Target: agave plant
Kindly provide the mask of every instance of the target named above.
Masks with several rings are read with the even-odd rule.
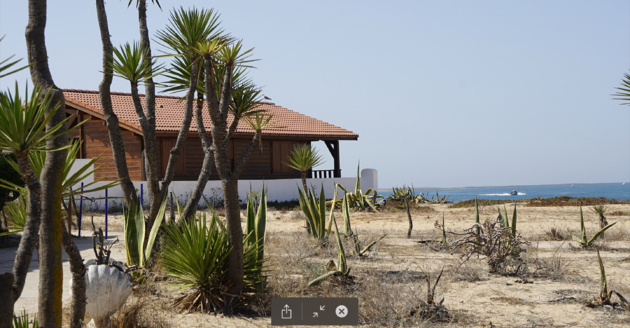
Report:
[[[602,234],[607,230],[616,224],[617,222],[608,225],[601,229],[597,232],[589,239],[587,236],[585,228],[582,208],[580,204],[580,216],[581,230],[581,234],[580,238],[572,236],[573,240],[579,243],[582,248],[590,247],[594,245],[594,241]]]
[[[146,235],[145,227],[145,223],[142,206],[135,202],[131,201],[127,208],[123,208],[125,242],[127,265],[130,266],[135,265],[143,269],[151,258],[154,243],[164,217],[167,202],[164,199],[160,208],[154,224],[148,235]]]
[[[245,269],[245,285],[255,289],[264,289],[263,265],[264,261],[264,252],[267,218],[267,197],[264,186],[260,193],[260,204],[255,215],[254,210],[253,193],[249,194],[247,206],[246,234],[244,240],[244,257],[252,257],[244,261]],[[257,287],[262,286],[262,288]]]
[[[385,234],[366,246],[362,248],[361,245],[361,241],[359,240],[358,233],[354,232],[352,236],[354,244],[354,252],[356,256],[360,257],[364,257],[366,253],[372,249],[377,243],[385,237],[388,235],[386,234]]]
[[[378,206],[380,206],[382,202],[383,196],[379,195],[376,190],[370,188],[363,193],[360,187],[360,177],[359,173],[360,167],[359,165],[357,168],[356,182],[354,192],[349,192],[344,186],[340,184],[336,184],[335,188],[341,188],[347,196],[347,200],[350,208],[357,210],[365,210],[369,208],[376,212]],[[343,201],[343,199],[339,199],[331,202],[332,204],[336,204]]]
[[[607,279],[606,278],[605,269],[598,249],[596,249],[598,258],[598,262],[600,270],[600,293],[599,298],[594,301],[599,305],[611,305],[611,298],[613,291],[608,291]]]
[[[330,219],[326,230],[326,202],[323,184],[321,190],[318,200],[313,189],[311,190],[310,195],[307,195],[306,191],[303,191],[298,188],[299,203],[301,209],[305,215],[309,229],[312,235],[313,239],[323,242],[328,241],[328,235],[330,232],[334,212],[331,207],[330,215]],[[333,203],[333,205],[337,197],[337,189],[335,188]]]
[[[336,221],[333,217],[334,224],[337,240],[338,258],[337,262],[332,269],[325,274],[315,279],[308,283],[307,287],[316,286],[324,280],[332,276],[349,277],[350,269],[347,264],[347,260]]]

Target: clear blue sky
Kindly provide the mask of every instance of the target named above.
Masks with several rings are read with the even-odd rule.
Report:
[[[253,48],[258,61],[250,75],[277,104],[359,133],[359,141],[341,141],[342,175],[353,177],[359,158],[362,166],[378,169],[380,188],[409,184],[438,187],[630,181],[630,109],[611,99],[624,74],[630,67],[630,2],[624,1],[315,1],[161,1],[163,11],[150,4],[148,15],[151,34],[165,27],[172,6],[213,6],[220,13],[224,28]],[[53,77],[58,87],[96,90],[101,79],[101,47],[94,0],[49,1],[46,40]],[[0,45],[0,59],[12,54],[26,58],[24,31],[27,21],[27,1],[0,0],[0,35],[7,35]],[[139,39],[136,10],[120,0],[106,2],[114,45]],[[111,89],[129,93],[128,83],[117,78]],[[333,163],[323,143],[318,146],[328,159],[321,169],[332,168]],[[22,84],[30,78],[27,72],[13,76]],[[1,88],[9,87],[11,80],[4,78]]]

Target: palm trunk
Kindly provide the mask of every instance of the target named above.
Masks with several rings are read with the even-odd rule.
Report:
[[[230,313],[233,305],[240,295],[243,287],[243,276],[244,272],[243,263],[243,234],[240,216],[240,205],[238,201],[238,180],[233,179],[222,180],[222,184],[224,196],[227,224],[229,244],[232,249],[228,257],[228,272],[227,276],[230,284],[231,284],[226,294],[225,301],[226,312]]]
[[[203,95],[199,95],[195,113],[198,133],[200,137],[204,153],[204,157],[201,171],[194,189],[182,213],[182,218],[189,220],[193,219],[193,212],[200,200],[211,173],[212,166],[214,166],[214,154],[210,140],[203,124],[202,113],[203,100],[202,99]]]
[[[71,238],[71,234],[63,228],[64,248],[68,256],[72,277],[72,284],[71,289],[72,293],[70,327],[73,328],[81,328],[85,316],[86,304],[86,282],[85,277],[86,269],[82,258],[78,248]]]
[[[109,63],[113,55],[113,48],[111,43],[106,12],[104,4],[104,0],[97,0],[96,3],[99,26],[103,48],[102,54],[103,58],[103,79],[99,87],[99,92],[101,105],[104,115],[105,122],[107,123],[108,133],[113,156],[114,163],[124,196],[127,203],[131,201],[138,202],[138,197],[135,191],[135,188],[129,176],[125,153],[124,144],[119,126],[118,116],[113,111],[110,88],[112,81],[112,69]]]
[[[599,216],[600,230],[607,226],[608,224],[607,220],[603,214],[600,214]],[[605,233],[602,233],[600,236],[600,237],[602,240],[605,239]]]
[[[0,274],[0,299],[5,300],[9,300],[3,304],[0,308],[0,328],[12,328],[12,319],[14,312],[14,302],[12,301],[13,293],[12,288],[14,281],[14,275],[8,272],[6,273]]]
[[[39,249],[39,258],[40,270],[38,314],[40,327],[61,327],[62,305],[61,299],[63,282],[62,253],[63,248],[61,203],[62,185],[62,172],[65,162],[67,150],[48,152],[41,174],[41,188],[42,192]],[[48,65],[48,57],[45,44],[46,0],[29,0],[29,21],[26,31],[26,38],[31,77],[34,84],[53,94],[51,106],[59,106],[52,119],[47,123],[46,128],[50,129],[65,119],[65,100],[62,92],[55,87]],[[64,134],[48,141],[46,149],[56,149],[67,145],[68,137]],[[64,125],[57,133],[62,133],[67,129]],[[49,114],[52,107],[45,109]]]

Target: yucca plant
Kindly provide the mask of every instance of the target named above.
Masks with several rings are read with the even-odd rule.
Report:
[[[21,315],[16,316],[15,314],[13,317],[13,321],[12,328],[39,328],[37,316],[36,314],[33,318],[32,326],[29,322],[29,318],[28,314],[24,311]]]
[[[142,206],[137,203],[132,201],[127,207],[123,209],[126,256],[128,266],[136,265],[140,268],[144,268],[151,258],[154,243],[164,217],[167,201],[164,199],[157,215],[155,223],[147,237],[145,229],[145,221]],[[140,276],[141,274],[134,270],[134,275]]]
[[[598,215],[599,219],[600,229],[601,229],[608,225],[608,222],[605,216],[606,213],[608,209],[608,207],[604,205],[596,205],[591,209],[594,213]],[[605,239],[605,235],[603,232],[601,235],[601,239]]]
[[[330,213],[330,219],[328,225],[328,229],[326,229],[326,202],[324,189],[322,184],[320,195],[318,200],[313,189],[311,190],[310,195],[305,191],[303,191],[298,188],[298,198],[300,207],[306,218],[309,230],[311,232],[312,238],[321,242],[326,242],[331,228],[333,213],[332,207]],[[333,204],[337,197],[337,190],[335,187],[333,202]]]
[[[232,249],[229,245],[227,230],[215,211],[211,209],[211,222],[207,223],[206,213],[199,214],[196,221],[183,221],[179,227],[173,223],[167,224],[165,229],[169,238],[165,238],[161,257],[159,261],[171,279],[171,283],[183,289],[190,289],[187,293],[175,300],[175,305],[179,306],[182,311],[188,312],[198,310],[202,312],[219,311],[223,306],[224,294],[230,283],[226,278],[227,266],[227,257]],[[243,295],[252,295],[264,290],[266,281],[264,265],[264,234],[266,224],[260,219],[244,240],[244,284]],[[249,237],[259,232],[256,236],[261,235],[257,242],[251,243]]]
[[[617,222],[608,225],[601,229],[597,232],[589,239],[587,236],[585,228],[582,208],[580,204],[580,216],[581,230],[581,234],[580,238],[572,236],[573,240],[579,243],[582,248],[590,247],[594,245],[594,241],[602,234],[607,230],[616,224]]]
[[[306,287],[311,287],[317,285],[327,278],[334,276],[339,276],[345,278],[349,277],[350,269],[347,264],[347,260],[336,221],[333,217],[334,224],[337,240],[338,258],[337,262],[332,270],[308,283]]]
[[[316,149],[309,144],[305,144],[303,145],[295,145],[287,158],[287,162],[283,162],[283,164],[291,168],[301,172],[301,177],[304,190],[308,190],[306,182],[306,173],[313,168],[318,166],[324,163],[323,159]]]
[[[188,290],[184,295],[176,298],[174,304],[179,307],[185,312],[189,312],[197,310],[202,312],[219,311],[223,306],[223,293],[228,289],[224,279],[227,271],[227,258],[231,249],[229,245],[227,233],[222,223],[213,210],[211,222],[207,225],[205,213],[199,220],[182,221],[179,226],[173,223],[165,224],[165,230],[168,238],[164,238],[163,249],[159,262],[164,267],[164,271],[170,278],[170,283],[182,290]]]

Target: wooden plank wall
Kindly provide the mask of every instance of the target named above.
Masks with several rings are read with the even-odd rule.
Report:
[[[293,146],[297,144],[304,144],[309,142],[290,140],[266,140],[262,139],[262,150],[260,146],[254,149],[248,160],[240,177],[242,179],[263,179],[296,178],[300,178],[300,172],[291,169],[282,163],[289,154]],[[199,138],[193,137],[189,137],[177,163],[174,180],[183,181],[192,181],[197,180],[201,170],[204,155]],[[176,139],[173,137],[163,137],[158,140],[159,149],[157,154],[160,159],[160,176],[163,177],[168,161],[168,157]],[[230,160],[233,166],[249,143],[251,139],[234,139],[230,141],[228,148],[230,152]],[[210,180],[214,180],[220,179],[214,166],[211,172]]]
[[[82,126],[83,131],[84,143],[83,153],[81,157],[90,159],[102,154],[101,158],[95,163],[95,167],[102,165],[95,173],[94,180],[102,178],[105,181],[113,181],[118,179],[117,173],[115,168],[107,127],[101,119],[91,117],[91,119]],[[129,131],[121,130],[123,140],[126,154],[127,165],[129,170],[130,177],[132,181],[139,181],[142,179],[141,172],[141,137]],[[81,133],[77,130],[76,137]]]

